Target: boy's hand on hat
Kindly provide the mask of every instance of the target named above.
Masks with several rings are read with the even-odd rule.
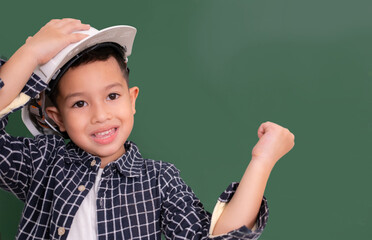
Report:
[[[28,37],[24,46],[22,46],[29,50],[36,61],[36,65],[42,65],[46,63],[65,47],[72,43],[77,42],[85,38],[87,35],[80,33],[75,32],[80,31],[89,30],[90,26],[87,24],[82,24],[80,20],[68,18],[63,19],[54,19],[49,22],[44,26],[32,37]]]
[[[259,141],[255,146],[252,151],[252,160],[256,161],[260,161],[269,164],[270,167],[273,167],[278,160],[292,149],[294,145],[294,135],[286,128],[282,127],[277,124],[270,122],[266,122],[261,124],[258,130],[258,135]]]

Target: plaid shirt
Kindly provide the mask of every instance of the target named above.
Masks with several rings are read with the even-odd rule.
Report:
[[[126,153],[121,157],[104,168],[98,190],[97,199],[97,229],[98,239],[161,239],[162,232],[167,239],[208,239],[211,216],[203,207],[199,200],[181,178],[177,169],[172,164],[142,158],[136,145],[131,142],[125,142]],[[0,120],[0,187],[12,193],[25,203],[22,217],[17,235],[17,239],[66,239],[70,229],[74,216],[85,197],[93,186],[100,164],[100,159],[84,151],[72,143],[66,145],[62,137],[54,135],[41,135],[34,138],[11,137],[4,130],[8,120],[6,116]],[[219,236],[213,239],[258,239],[266,224],[268,216],[267,200],[263,199],[256,225],[257,229],[253,232],[244,226],[225,235]],[[35,96],[46,87],[37,75],[32,75],[26,86],[22,91],[31,97]],[[238,184],[234,183],[220,196],[219,201],[226,202],[230,200]],[[0,89],[5,84],[0,80]]]

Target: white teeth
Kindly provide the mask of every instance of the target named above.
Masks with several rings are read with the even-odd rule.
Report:
[[[115,129],[113,128],[114,129],[110,129],[108,130],[103,132],[95,133],[95,136],[98,137],[102,138],[107,137],[109,137],[113,132],[114,134]]]

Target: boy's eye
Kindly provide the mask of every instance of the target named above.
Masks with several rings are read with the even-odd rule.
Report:
[[[82,101],[80,101],[76,102],[73,106],[73,107],[78,108],[80,108],[86,106],[86,102]]]
[[[119,96],[119,94],[115,93],[110,93],[107,98],[109,100],[114,100],[118,98]]]

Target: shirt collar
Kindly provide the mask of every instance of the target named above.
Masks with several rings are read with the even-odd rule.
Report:
[[[104,170],[103,175],[108,175],[116,171],[123,175],[127,177],[136,177],[140,175],[142,167],[144,163],[144,160],[141,155],[136,144],[130,141],[126,141],[124,145],[126,151],[127,152],[115,161],[110,163],[106,166]],[[69,153],[70,157],[65,159],[66,162],[69,163],[76,161],[82,161],[87,164],[87,166],[91,164],[92,159],[96,158],[99,162],[100,161],[98,157],[94,156],[87,152],[86,152],[77,146],[71,141],[68,145],[68,151],[74,153],[70,155]]]
[[[140,175],[142,167],[144,163],[144,161],[139,151],[137,145],[130,141],[127,141],[124,145],[126,152],[125,154],[115,161],[108,164],[108,166],[110,165],[114,165],[119,172],[124,175],[128,177],[135,177]]]

